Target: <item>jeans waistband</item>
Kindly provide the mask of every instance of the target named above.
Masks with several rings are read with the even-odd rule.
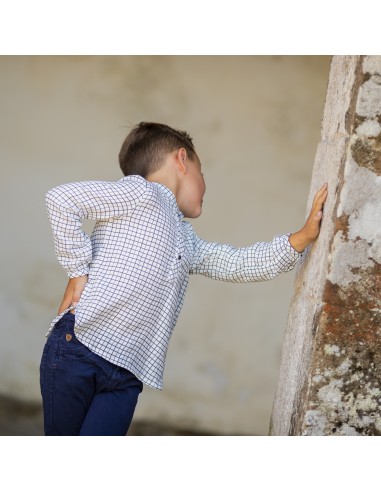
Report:
[[[73,323],[73,327],[74,326],[75,316],[73,313],[68,312],[66,313],[65,313],[55,325],[54,328],[56,329],[58,328],[59,329],[63,327]]]

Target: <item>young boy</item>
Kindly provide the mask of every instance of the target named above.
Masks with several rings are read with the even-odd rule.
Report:
[[[119,160],[124,177],[116,182],[87,181],[58,186],[47,193],[46,202],[53,233],[56,256],[70,277],[57,317],[52,322],[41,360],[40,379],[46,435],[126,435],[143,383],[161,390],[167,346],[183,302],[189,275],[198,273],[215,279],[233,282],[246,282],[270,279],[293,268],[305,247],[316,239],[319,233],[323,205],[327,195],[327,185],[323,186],[315,196],[310,216],[301,230],[296,233],[276,236],[271,243],[261,242],[245,248],[206,242],[197,236],[185,218],[196,218],[201,214],[205,185],[200,162],[189,135],[162,124],[143,122],[134,127],[127,136],[120,151]],[[81,229],[83,218],[96,220],[91,239]]]

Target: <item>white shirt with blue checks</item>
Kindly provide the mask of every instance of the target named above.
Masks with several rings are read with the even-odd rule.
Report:
[[[275,236],[271,242],[260,242],[246,248],[235,248],[229,245],[206,242],[196,235],[190,223],[185,220],[177,205],[174,194],[164,186],[134,175],[125,177],[115,182],[89,181],[60,185],[46,193],[46,204],[53,232],[55,251],[58,259],[70,278],[88,275],[88,280],[75,311],[75,332],[78,339],[91,350],[108,361],[129,370],[144,383],[162,390],[165,359],[169,341],[183,303],[190,274],[201,274],[214,279],[232,282],[245,282],[267,280],[292,269],[301,255],[289,243],[289,234]],[[82,222],[84,218],[96,221],[90,238],[82,229]],[[52,321],[48,335],[56,323],[71,307]]]

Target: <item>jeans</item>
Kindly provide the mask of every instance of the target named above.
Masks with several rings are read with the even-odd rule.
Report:
[[[126,435],[131,422],[139,395],[143,388],[143,384],[128,370],[111,363],[91,351],[76,338],[74,331],[75,315],[67,312],[57,323],[47,339],[42,355],[40,367],[40,383],[43,405],[45,435],[72,435],[105,436]]]

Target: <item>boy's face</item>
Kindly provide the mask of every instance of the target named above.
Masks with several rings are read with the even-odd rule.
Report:
[[[203,198],[205,193],[206,187],[203,175],[201,171],[201,163],[196,155],[194,162],[188,159],[187,172],[183,177],[180,192],[178,198],[178,204],[181,211],[186,218],[195,218],[201,215]]]

